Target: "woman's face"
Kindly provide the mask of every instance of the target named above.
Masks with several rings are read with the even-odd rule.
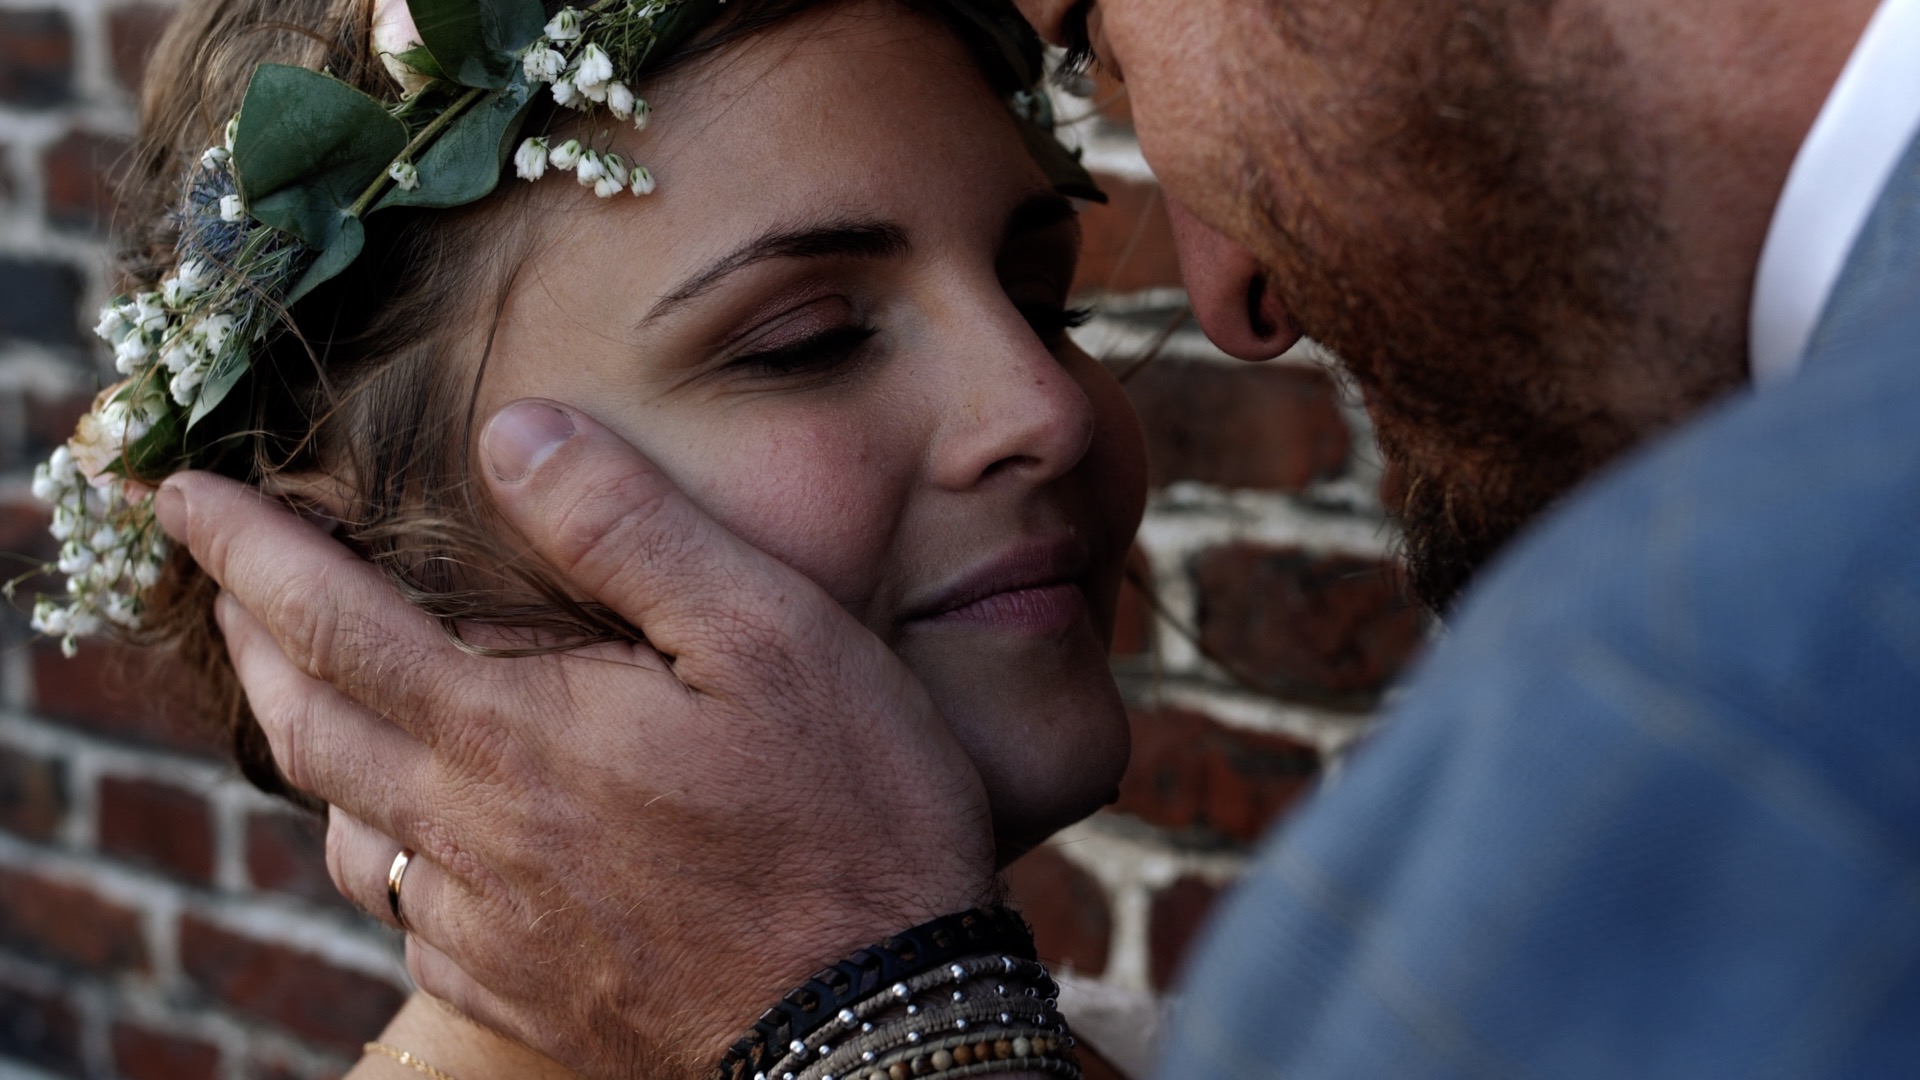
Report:
[[[982,773],[1008,853],[1091,811],[1109,797],[1127,760],[1126,722],[1105,659],[1124,556],[1143,509],[1144,455],[1138,426],[1115,380],[1067,338],[1063,313],[1080,239],[1071,206],[1052,192],[1006,112],[949,33],[889,2],[857,2],[808,14],[647,90],[658,112],[645,135],[616,135],[618,150],[655,170],[657,194],[602,200],[552,177],[534,191],[533,256],[515,280],[499,323],[479,415],[521,396],[561,399],[623,434],[732,531],[811,577],[900,655],[928,688]]]

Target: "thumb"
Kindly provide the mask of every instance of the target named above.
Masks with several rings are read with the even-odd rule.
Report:
[[[852,620],[810,580],[742,540],[704,513],[652,462],[629,443],[573,407],[530,398],[506,405],[489,421],[480,441],[498,511],[526,540],[531,550],[581,592],[604,604],[641,629],[654,649],[693,664],[675,671],[693,682],[705,660],[742,652],[744,634],[762,638],[758,643],[784,652],[785,644],[819,636],[821,629]]]

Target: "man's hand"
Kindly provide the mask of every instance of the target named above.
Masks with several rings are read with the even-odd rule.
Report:
[[[928,918],[982,902],[993,883],[991,816],[978,775],[919,684],[888,650],[812,583],[714,524],[625,442],[574,410],[524,401],[501,410],[481,439],[500,512],[572,586],[638,625],[653,647],[618,645],[530,658],[482,658],[463,653],[365,562],[256,491],[203,473],[172,477],[157,496],[161,522],[225,588],[217,613],[251,704],[289,781],[334,805],[327,849],[335,883],[364,909],[387,916],[386,869],[401,844],[418,852],[403,880],[409,968],[423,989],[574,1067],[599,1076],[676,1075],[705,1068],[784,989],[856,947]]]

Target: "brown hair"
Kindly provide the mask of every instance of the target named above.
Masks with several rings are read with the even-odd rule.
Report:
[[[510,184],[481,202],[456,210],[386,211],[372,225],[356,266],[287,311],[285,331],[257,348],[251,375],[209,426],[238,433],[207,467],[270,490],[327,490],[341,540],[378,565],[405,596],[442,621],[456,641],[472,649],[459,628],[481,624],[523,631],[530,647],[482,652],[546,651],[639,634],[609,611],[578,599],[501,539],[477,485],[470,484],[472,415],[496,317],[528,248],[527,215],[498,212],[526,195],[527,185]],[[263,62],[321,69],[380,98],[394,93],[369,43],[372,0],[188,0],[160,43],[141,98],[141,138],[121,201],[128,222],[122,258],[129,286],[147,289],[171,268],[181,223],[175,212],[188,169],[237,110],[251,72]],[[319,810],[280,775],[233,670],[212,613],[218,586],[178,549],[151,591],[137,643],[154,648],[189,685],[195,711],[219,724],[244,775],[263,789]],[[650,67],[650,75],[678,67],[829,0],[735,0],[714,27]],[[476,365],[450,361],[471,349],[476,316],[486,320]],[[943,5],[906,1],[944,15],[977,53],[980,45]],[[554,118],[533,116],[530,129]]]

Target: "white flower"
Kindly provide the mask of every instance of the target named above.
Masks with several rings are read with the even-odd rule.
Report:
[[[174,376],[169,383],[169,390],[176,402],[181,406],[193,405],[195,392],[204,379],[205,370],[197,366],[187,368]]]
[[[606,102],[609,109],[617,119],[626,120],[632,118],[636,102],[636,98],[632,91],[623,83],[617,81],[608,85],[606,93]]]
[[[234,223],[242,221],[245,215],[241,197],[237,194],[223,195],[220,201],[219,208],[220,217],[223,222]]]
[[[214,268],[202,259],[190,258],[182,261],[173,274],[162,282],[161,298],[168,307],[179,308],[187,300],[205,290],[215,274]]]
[[[583,157],[583,149],[579,140],[571,139],[549,151],[549,163],[555,168],[561,170],[573,170]]]
[[[592,150],[587,150],[581,156],[576,168],[578,182],[583,185],[592,185],[607,175],[601,155]]]
[[[32,628],[38,632],[53,636],[65,637],[68,633],[69,623],[67,611],[50,600],[43,598],[36,603],[31,622]]]
[[[143,559],[135,563],[132,572],[132,576],[135,584],[142,588],[150,588],[158,582],[161,566],[158,561],[150,559]]]
[[[200,164],[203,169],[210,170],[219,170],[225,167],[231,156],[230,148],[222,146],[207,148],[200,157]]]
[[[534,82],[553,82],[565,68],[566,61],[563,54],[544,44],[536,43],[523,58],[523,70],[527,79]]]
[[[540,179],[546,171],[549,151],[547,141],[544,137],[530,137],[523,141],[516,152],[514,160],[516,172],[521,179],[532,181]]]
[[[229,120],[224,129],[223,136],[223,148],[231,155],[237,134],[238,116],[236,115]]]
[[[96,554],[91,548],[77,541],[68,541],[61,549],[57,567],[63,573],[76,576],[85,574],[94,564]]]
[[[168,312],[161,302],[160,293],[146,292],[136,297],[130,306],[123,306],[122,313],[143,333],[156,334],[165,331],[168,321]]]
[[[655,179],[646,167],[635,165],[631,171],[631,180],[629,190],[636,196],[643,196],[652,194],[656,187]]]
[[[649,126],[652,109],[651,105],[643,99],[636,98],[633,108],[633,125],[636,130],[644,130]]]
[[[207,354],[211,356],[217,356],[235,328],[235,320],[233,316],[221,312],[203,317],[192,329],[193,336],[204,342]]]
[[[387,175],[392,178],[402,190],[415,190],[419,184],[418,169],[412,163],[404,161],[395,161],[388,167]]]
[[[581,34],[581,13],[574,8],[568,7],[561,10],[545,27],[545,36],[554,41],[568,41],[578,39]]]
[[[201,354],[197,342],[190,338],[183,337],[177,340],[161,352],[160,362],[171,373],[177,373],[195,365],[201,360]]]
[[[108,594],[104,602],[104,614],[109,621],[121,626],[131,628],[137,625],[138,616],[134,599],[126,594],[117,592]]]
[[[141,333],[130,333],[119,341],[115,349],[115,366],[117,371],[125,375],[132,375],[143,365],[151,353],[150,345]]]
[[[594,43],[588,43],[582,51],[574,78],[582,93],[591,96],[597,90],[604,96],[605,87],[615,78],[612,63],[607,53]]]
[[[618,194],[626,189],[628,177],[628,170],[624,162],[617,155],[607,154],[601,161],[606,174],[594,182],[594,194],[601,198],[608,198]]]
[[[556,104],[563,107],[576,108],[583,97],[575,85],[571,78],[561,78],[552,83],[550,89],[552,97]]]
[[[117,305],[107,304],[101,310],[100,320],[94,328],[95,335],[112,344],[118,335],[130,329],[131,325]]]

